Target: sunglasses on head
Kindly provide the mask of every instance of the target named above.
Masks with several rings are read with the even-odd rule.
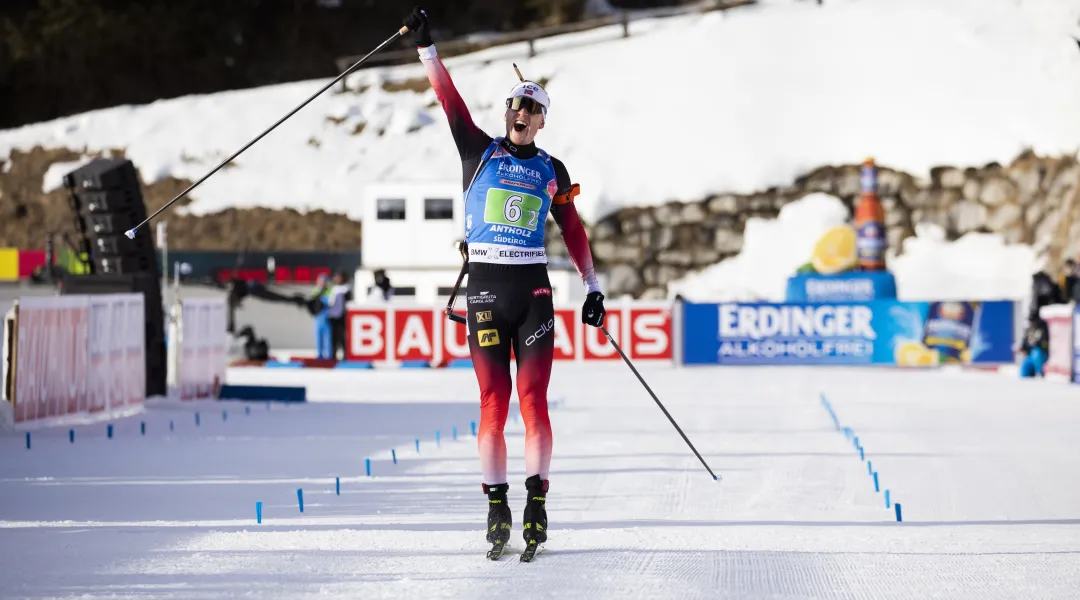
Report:
[[[524,96],[517,96],[519,97],[507,98],[506,103],[507,107],[516,112],[523,107],[531,114],[541,114],[543,111],[543,105],[531,98]]]

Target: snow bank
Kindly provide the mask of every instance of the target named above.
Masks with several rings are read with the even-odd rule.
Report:
[[[828,228],[845,223],[847,211],[838,198],[819,192],[783,206],[776,220],[749,219],[746,224],[743,249],[738,255],[668,284],[669,298],[679,294],[691,301],[784,301],[787,278],[809,260],[814,243]],[[905,239],[901,256],[893,248],[888,252],[887,265],[896,278],[898,300],[960,299],[975,300],[1024,299],[1030,291],[1031,275],[1038,270],[1039,261],[1034,250],[1026,245],[1006,244],[1001,235],[970,233],[950,243],[941,228],[930,223],[916,226],[916,236]]]

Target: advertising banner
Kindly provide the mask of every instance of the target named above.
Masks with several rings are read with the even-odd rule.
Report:
[[[178,389],[180,399],[185,401],[215,397],[224,381],[228,358],[227,305],[224,298],[184,298],[180,305],[179,333],[175,341],[175,384]]]
[[[1054,304],[1039,308],[1039,314],[1046,322],[1049,335],[1049,353],[1043,372],[1048,376],[1071,381],[1074,375],[1073,366],[1076,352],[1074,338],[1074,307],[1068,304]]]
[[[1072,312],[1072,329],[1070,333],[1072,340],[1072,374],[1071,381],[1074,383],[1080,383],[1080,335],[1077,334],[1080,329],[1080,305],[1073,305]]]
[[[470,357],[467,326],[449,321],[440,309],[402,305],[358,306],[348,308],[346,319],[346,347],[348,360],[378,363],[393,363],[411,361],[439,364],[457,359],[466,359]],[[606,329],[632,360],[674,361],[672,306],[668,303],[616,303],[607,306]],[[620,361],[619,355],[600,330],[581,323],[580,306],[570,307],[556,306],[554,319],[538,328],[532,336],[554,335],[556,361]],[[485,331],[481,324],[477,332]]]
[[[875,301],[860,303],[753,303],[685,304],[683,315],[684,364],[758,365],[885,365],[915,367],[931,367],[943,364],[1003,364],[1013,362],[1013,303],[1009,301],[983,302],[920,302]]]
[[[145,393],[145,364],[143,296],[139,294],[104,294],[22,298],[19,302],[15,360],[14,421],[18,423],[56,417],[110,412],[143,402]]]

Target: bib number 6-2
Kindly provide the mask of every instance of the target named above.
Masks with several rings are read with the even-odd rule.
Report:
[[[521,205],[524,199],[519,195],[515,194],[509,196],[504,204],[503,215],[507,222],[513,224],[519,224],[522,216],[522,210]],[[528,224],[528,227],[536,227],[539,211],[535,210],[529,209],[530,216]]]

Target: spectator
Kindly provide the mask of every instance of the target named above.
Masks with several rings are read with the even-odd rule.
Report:
[[[329,298],[330,292],[329,279],[326,274],[320,274],[317,279],[317,286],[309,299],[314,316],[317,357],[321,359],[330,359],[333,353],[331,334],[331,328],[329,320]]]
[[[1051,277],[1046,271],[1040,271],[1033,275],[1032,282],[1032,295],[1031,310],[1037,312],[1041,307],[1054,304],[1061,304],[1066,302],[1061,288]]]
[[[346,305],[351,298],[351,286],[347,281],[347,275],[343,272],[336,272],[333,279],[334,285],[330,290],[328,298],[328,319],[330,326],[331,348],[331,357],[338,360],[338,349],[342,351],[340,361],[345,359],[347,355],[345,347]]]
[[[1040,316],[1038,310],[1033,310],[1029,315],[1029,323],[1024,335],[1020,350],[1025,356],[1020,369],[1020,377],[1027,378],[1044,376],[1044,366],[1048,357],[1049,347],[1049,338],[1048,325]]]
[[[1068,302],[1070,301],[1080,303],[1080,289],[1077,285],[1080,280],[1080,265],[1072,258],[1068,258],[1065,262],[1065,274],[1063,278],[1063,285],[1062,289],[1064,301]]]
[[[379,269],[373,272],[375,285],[369,291],[368,300],[374,303],[379,303],[388,302],[393,295],[393,289],[390,281],[383,269]]]

